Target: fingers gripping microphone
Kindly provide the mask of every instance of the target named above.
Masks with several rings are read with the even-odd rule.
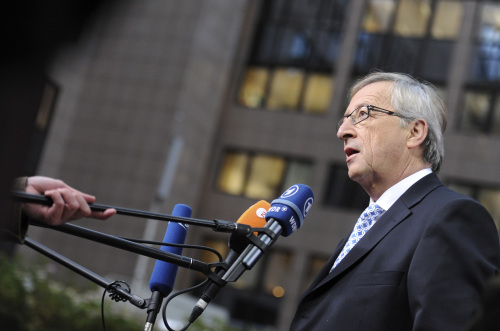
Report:
[[[263,200],[261,200],[246,210],[240,217],[237,222],[240,224],[246,224],[254,228],[260,228],[264,227],[266,223],[265,216],[267,211],[270,207],[269,203]],[[216,295],[223,285],[212,280],[208,284],[196,305],[189,319],[189,323],[193,323],[201,314],[209,303]],[[229,242],[229,246],[230,250],[224,261],[226,265],[231,266],[250,242],[247,236],[233,233],[230,237]],[[215,271],[217,276],[222,277],[227,269],[219,267]]]
[[[148,331],[153,329],[155,320],[162,303],[163,298],[169,295],[172,290],[174,285],[178,267],[177,265],[159,260],[157,260],[152,273],[149,284],[152,294],[150,302],[147,310],[148,316],[144,330]],[[188,228],[188,224],[169,222],[163,241],[164,243],[180,244],[184,244]],[[182,204],[176,204],[173,209],[172,216],[185,217],[191,217],[192,211],[189,206]],[[182,247],[162,246],[160,250],[179,255],[182,255]]]
[[[231,267],[225,274],[222,279],[227,282],[229,281],[233,282],[237,280],[245,270],[251,269],[269,247],[271,247],[280,235],[288,236],[302,226],[305,217],[311,208],[314,201],[314,196],[312,191],[308,186],[301,184],[297,184],[292,186],[277,199],[271,203],[271,207],[266,215],[267,222],[265,227],[269,230],[269,234],[260,234],[259,238],[263,244],[258,247],[250,244],[242,253]]]

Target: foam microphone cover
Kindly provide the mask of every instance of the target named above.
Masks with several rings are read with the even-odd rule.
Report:
[[[163,297],[168,296],[172,290],[174,285],[178,267],[174,264],[159,260],[157,260],[150,279],[149,286],[152,291],[160,291]],[[188,228],[187,224],[173,222],[169,222],[163,241],[163,242],[167,243],[184,244]],[[176,204],[173,210],[172,216],[183,217],[191,217],[192,211],[189,206],[182,204]],[[162,246],[160,250],[178,255],[182,255],[182,247]]]
[[[309,211],[314,201],[314,195],[311,189],[307,185],[301,184],[294,184],[278,198],[271,202],[271,206],[266,215],[266,220],[275,219],[282,227],[282,235],[286,237],[302,226],[305,217]]]
[[[241,215],[237,222],[237,223],[244,224],[248,225],[254,228],[261,228],[266,225],[266,221],[265,216],[270,205],[267,201],[261,200],[250,207]],[[232,234],[229,239],[229,247],[238,253],[241,253],[247,246],[249,242],[248,238],[244,235],[240,235]]]

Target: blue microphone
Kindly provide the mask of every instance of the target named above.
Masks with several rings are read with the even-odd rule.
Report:
[[[271,247],[280,235],[288,236],[302,226],[305,217],[310,210],[314,201],[314,196],[312,191],[307,185],[301,184],[295,184],[286,191],[276,200],[272,201],[271,206],[265,217],[267,222],[265,228],[269,229],[272,234],[271,236],[264,233],[258,236],[261,242],[260,248],[252,244],[248,245],[240,256],[222,278],[224,281],[233,282],[237,280],[245,270],[251,269],[262,256],[267,249]]]
[[[163,261],[157,259],[150,279],[149,286],[152,292],[150,303],[148,306],[148,316],[144,330],[152,330],[158,312],[161,306],[163,298],[169,295],[173,288],[178,268],[177,265]],[[163,241],[164,243],[180,244],[184,244],[186,237],[188,228],[188,224],[169,222]],[[192,211],[189,206],[182,204],[176,204],[173,209],[172,216],[191,218]],[[160,250],[178,255],[182,255],[182,247],[166,246],[162,246]]]
[[[273,219],[281,225],[282,229],[282,235],[286,237],[290,235],[303,225],[304,219],[312,206],[314,199],[313,191],[306,185],[302,184],[297,184],[292,186],[279,197],[271,202],[271,206],[266,215],[266,221],[270,221]]]

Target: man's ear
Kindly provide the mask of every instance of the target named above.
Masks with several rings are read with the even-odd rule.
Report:
[[[411,149],[422,145],[426,138],[428,134],[428,127],[427,122],[423,119],[417,119],[411,122],[410,122],[408,126],[409,130],[408,132],[407,147]]]

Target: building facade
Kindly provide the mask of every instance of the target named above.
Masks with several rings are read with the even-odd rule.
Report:
[[[342,143],[336,136],[336,125],[347,104],[347,89],[357,78],[375,69],[409,73],[437,85],[448,107],[448,125],[445,137],[446,156],[439,176],[444,183],[481,201],[500,225],[500,5],[492,1],[382,0],[275,0],[271,1],[243,0],[150,0],[146,1],[122,1],[99,10],[77,45],[58,53],[49,71],[48,93],[40,126],[44,142],[30,164],[34,172],[63,179],[69,184],[97,196],[99,203],[170,214],[175,203],[191,205],[194,218],[236,221],[247,208],[260,199],[272,201],[292,184],[305,183],[315,192],[315,203],[302,228],[290,237],[280,239],[253,269],[233,284],[228,284],[213,303],[226,309],[234,325],[259,325],[286,331],[302,291],[307,287],[342,237],[347,235],[369,199],[361,188],[348,179]],[[113,248],[43,229],[31,228],[30,236],[108,278],[127,280],[138,295],[148,296],[147,284],[155,261]],[[117,216],[105,222],[84,220],[76,224],[119,236],[161,240],[167,225],[157,221]],[[211,246],[226,254],[228,235],[191,226],[186,243]],[[203,276],[189,270],[179,270],[176,289],[188,288],[202,280]],[[188,248],[183,254],[213,262],[213,256]],[[19,252],[32,258],[35,254],[23,246]],[[75,275],[62,270],[57,273],[78,279]]]

